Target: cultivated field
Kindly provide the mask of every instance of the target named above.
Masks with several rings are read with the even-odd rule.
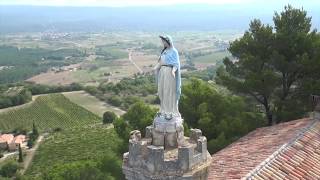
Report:
[[[63,52],[73,50],[77,52],[73,58],[72,65],[55,67],[52,60],[49,70],[29,78],[28,81],[44,84],[63,85],[75,82],[85,85],[97,85],[102,82],[117,82],[125,77],[132,77],[137,73],[146,72],[151,71],[157,60],[162,47],[161,41],[158,37],[159,33],[151,32],[110,32],[106,33],[68,33],[67,35],[62,33],[45,34],[37,33],[28,33],[16,35],[8,35],[1,38],[0,45],[22,48],[31,48],[34,52],[37,48],[48,49]],[[204,69],[209,66],[215,65],[217,62],[221,62],[224,57],[229,56],[227,49],[229,42],[237,38],[243,32],[231,31],[191,32],[167,32],[173,37],[175,46],[179,51],[181,55],[181,64],[185,65],[187,58],[195,64],[196,69]],[[10,67],[12,72],[16,67]],[[131,53],[131,58],[128,57]]]
[[[56,132],[50,135],[40,146],[36,153],[30,168],[26,171],[25,175],[33,179],[37,179],[38,175],[44,174],[53,169],[57,166],[62,165],[80,160],[97,160],[102,157],[105,153],[116,152],[120,141],[120,140],[114,131],[109,125],[98,124],[93,126],[86,126],[74,128],[64,131]]]
[[[81,106],[92,112],[101,117],[102,117],[104,112],[109,111],[111,111],[115,113],[119,116],[123,114],[125,112],[124,111],[116,107],[110,105],[101,101],[95,97],[90,95],[87,93],[83,91],[76,91],[74,92],[67,92],[63,93],[63,95],[73,102],[80,106]]]
[[[41,132],[55,128],[60,128],[65,129],[73,127],[81,126],[89,124],[100,123],[101,121],[100,117],[87,110],[84,108],[77,105],[61,94],[49,94],[51,95],[40,96],[33,102],[27,105],[0,113],[0,129],[3,131],[10,131],[16,128],[23,128],[31,131],[33,121],[39,130]]]

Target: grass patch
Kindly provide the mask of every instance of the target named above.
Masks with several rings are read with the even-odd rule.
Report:
[[[96,97],[90,95],[83,91],[77,91],[75,92],[71,92],[63,93],[65,96],[73,102],[83,107],[101,117],[103,116],[104,112],[108,111],[112,111],[117,114],[120,115],[124,112],[116,108],[112,107],[96,98]]]
[[[224,57],[229,56],[231,56],[229,55],[231,54],[226,51],[218,51],[220,52],[215,52],[211,54],[206,55],[197,57],[193,59],[193,62],[196,63],[215,63],[219,61],[222,61]]]

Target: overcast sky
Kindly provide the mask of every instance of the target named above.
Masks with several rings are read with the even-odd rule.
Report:
[[[298,6],[307,6],[320,5],[320,0],[0,0],[0,5],[33,5],[56,6],[121,6],[119,7],[128,6],[157,6],[164,5],[187,4],[209,4],[213,5],[224,4],[247,4],[254,5],[252,4],[261,5],[266,4],[270,5],[270,3],[280,5],[286,4],[290,4]]]

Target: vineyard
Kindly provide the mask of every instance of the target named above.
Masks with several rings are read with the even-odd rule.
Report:
[[[112,128],[110,128],[110,125],[102,124],[97,124],[92,126],[88,125],[88,126],[73,128],[66,131],[55,132],[48,137],[40,146],[36,153],[30,168],[27,170],[25,175],[29,177],[33,177],[33,179],[37,179],[42,174],[46,173],[60,165],[75,162],[75,161],[88,160],[96,161],[100,158],[107,153],[117,153],[119,145],[121,141],[116,134]]]
[[[77,127],[98,122],[101,122],[101,120],[98,116],[83,108],[73,103],[62,94],[51,94],[49,95],[41,96],[36,99],[30,106],[15,109],[1,113],[0,114],[0,131],[11,131],[17,128],[31,130],[33,121],[40,132],[43,132],[51,129],[58,128],[64,129],[73,127]]]

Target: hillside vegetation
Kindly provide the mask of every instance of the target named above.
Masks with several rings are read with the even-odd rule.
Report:
[[[27,79],[35,75],[46,71],[52,67],[59,67],[76,63],[82,60],[83,54],[78,50],[74,49],[70,49],[50,50],[39,48],[20,48],[9,46],[0,46],[0,83],[9,83],[16,82]],[[70,57],[67,61],[65,57]]]
[[[0,113],[0,129],[3,131],[9,131],[13,130],[17,128],[21,128],[31,130],[33,121],[40,131],[51,130],[49,129],[60,128],[64,129],[74,127],[81,126],[98,122],[101,122],[100,118],[96,115],[85,109],[71,102],[71,101],[61,94],[52,94],[38,97],[35,101],[29,105],[23,107],[10,110]]]
[[[100,175],[104,177],[114,177],[118,178],[121,174],[120,158],[115,155],[118,150],[118,146],[121,142],[111,126],[104,124],[96,124],[98,125],[79,127],[73,128],[69,130],[56,132],[50,135],[40,146],[35,156],[31,166],[26,172],[26,178],[30,177],[30,179],[41,179],[45,177],[48,179],[57,179],[65,177],[66,173],[70,177],[77,178],[77,170],[82,168],[86,169],[90,175],[90,177]],[[112,165],[112,168],[103,168],[105,163]],[[94,171],[89,172],[89,171],[94,169]]]

